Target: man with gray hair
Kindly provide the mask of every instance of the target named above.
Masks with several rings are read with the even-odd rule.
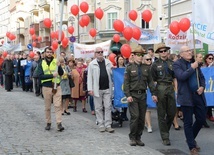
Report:
[[[180,104],[184,119],[183,118],[184,124],[184,130],[186,138],[186,141],[190,150],[190,154],[193,155],[199,155],[200,148],[197,144],[195,140],[206,119],[206,101],[204,93],[205,85],[205,79],[200,69],[197,61],[194,62],[192,58],[193,58],[192,50],[187,46],[182,46],[180,50],[180,53],[181,59],[179,59],[173,64],[173,68],[175,75],[177,79],[178,86],[177,99],[178,104]],[[195,122],[193,122],[193,113],[195,116]]]
[[[114,131],[115,130],[111,128],[112,121],[111,114],[112,100],[111,102],[112,96],[112,79],[111,81],[112,69],[111,71],[112,66],[111,62],[107,59],[106,60],[103,56],[104,51],[101,47],[97,47],[95,50],[95,56],[96,58],[89,64],[88,69],[87,86],[88,94],[94,97],[94,100],[95,110],[100,132],[104,132],[106,131],[110,133],[113,133]]]

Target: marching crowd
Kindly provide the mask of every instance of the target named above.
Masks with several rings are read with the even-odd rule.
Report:
[[[62,123],[62,115],[70,115],[69,107],[73,107],[73,112],[77,112],[77,103],[81,100],[82,107],[81,111],[87,114],[86,102],[90,103],[90,110],[92,115],[96,115],[99,131],[113,133],[114,129],[111,127],[112,121],[112,98],[113,88],[112,70],[116,68],[125,68],[124,79],[124,93],[127,98],[128,104],[128,108],[122,108],[122,117],[123,121],[130,121],[130,130],[129,137],[131,146],[145,146],[141,139],[144,127],[147,127],[147,132],[152,133],[151,109],[147,108],[146,97],[147,87],[151,92],[153,101],[157,106],[158,123],[163,145],[171,145],[169,134],[172,124],[175,130],[180,130],[181,126],[178,123],[178,118],[182,119],[184,123],[184,132],[186,137],[186,141],[192,155],[199,155],[200,148],[195,140],[200,130],[203,126],[209,128],[209,126],[206,121],[206,116],[210,121],[214,121],[212,113],[212,107],[206,107],[206,100],[204,95],[205,81],[204,77],[200,69],[202,67],[213,67],[213,54],[208,54],[203,57],[200,53],[194,58],[193,52],[188,46],[183,46],[180,50],[179,55],[169,53],[171,48],[162,43],[158,45],[156,52],[151,48],[146,51],[143,47],[139,45],[133,51],[129,59],[125,59],[122,55],[118,54],[115,59],[116,65],[103,56],[103,51],[102,47],[95,48],[94,58],[76,58],[72,55],[67,55],[63,52],[60,53],[60,57],[56,59],[53,51],[50,47],[46,47],[42,53],[36,52],[33,57],[27,54],[9,53],[4,57],[0,52],[0,86],[9,92],[13,89],[13,82],[24,91],[29,92],[34,92],[36,97],[41,95],[44,98],[45,106],[46,131],[51,129],[51,104],[53,103],[55,111],[57,130],[60,131],[64,130]],[[178,109],[176,106],[176,101],[181,105]],[[130,116],[128,120],[127,113],[129,109]],[[196,71],[199,77],[197,82]],[[195,114],[195,120],[191,117]],[[154,56],[159,54],[159,58]]]

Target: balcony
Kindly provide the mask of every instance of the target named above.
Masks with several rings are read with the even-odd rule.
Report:
[[[50,5],[49,0],[39,0],[39,5],[40,7],[44,7],[48,5]]]
[[[16,34],[20,34],[24,35],[25,33],[25,28],[23,27],[19,27],[21,28],[17,28]]]
[[[95,36],[93,39],[89,34],[83,33],[85,34],[80,34],[80,42],[83,43],[95,43]]]
[[[68,20],[68,13],[63,13],[62,23],[63,22],[67,22]],[[56,16],[56,23],[59,23],[60,22],[61,14],[56,14],[55,18]]]
[[[30,26],[32,29],[33,27],[35,31],[39,31],[39,23],[34,23],[36,24],[31,24]]]
[[[29,7],[29,11],[30,13],[34,13],[39,11],[39,9],[38,5],[34,3],[35,4],[30,4]]]

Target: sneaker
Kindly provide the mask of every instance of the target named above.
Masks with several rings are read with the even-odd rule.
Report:
[[[148,127],[147,130],[148,133],[152,133],[152,127]]]
[[[64,128],[61,123],[58,123],[57,128],[58,131],[63,131],[64,129]]]
[[[172,145],[171,144],[169,139],[165,139],[167,140],[163,140],[162,144],[163,142],[163,145],[168,146]]]
[[[47,123],[47,127],[46,125],[45,130],[50,130],[51,126],[51,123]]]
[[[140,140],[135,140],[136,144],[139,146],[145,146],[145,144]]]
[[[129,146],[136,146],[137,144],[135,140],[130,140],[129,144],[131,145]]]
[[[190,150],[190,155],[199,155],[199,154],[196,148],[194,148]]]
[[[105,127],[100,127],[99,130],[101,132],[105,132],[106,128],[105,130]]]
[[[199,153],[200,151],[200,147],[197,143],[195,140],[195,142],[196,148]]]
[[[113,133],[115,130],[113,128],[110,127],[106,128],[105,132],[106,131],[110,133]]]

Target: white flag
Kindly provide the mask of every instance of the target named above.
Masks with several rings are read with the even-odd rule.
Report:
[[[195,30],[194,34],[195,34],[196,39],[198,39],[205,43],[210,44],[214,44],[214,17],[213,19],[214,11],[214,0],[192,0],[192,11],[193,9],[192,16],[193,22]]]

